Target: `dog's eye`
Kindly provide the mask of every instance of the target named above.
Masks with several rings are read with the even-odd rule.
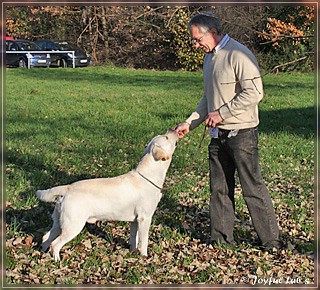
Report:
[[[166,140],[170,139],[168,137],[168,136],[165,136]]]

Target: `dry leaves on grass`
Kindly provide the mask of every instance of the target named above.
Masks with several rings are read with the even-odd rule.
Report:
[[[314,256],[313,251],[314,233],[305,229],[295,215],[299,213],[304,215],[304,222],[311,225],[313,221],[312,200],[312,191],[307,196],[304,204],[307,209],[303,214],[293,204],[284,203],[282,198],[288,191],[300,191],[296,188],[275,184],[268,185],[278,189],[278,200],[275,200],[276,210],[283,233],[283,239],[289,247],[280,251],[264,252],[251,245],[257,240],[247,209],[244,209],[235,222],[235,234],[239,244],[236,248],[214,247],[207,243],[209,230],[208,198],[200,193],[207,185],[205,176],[190,173],[189,178],[194,178],[193,187],[190,191],[180,191],[177,195],[166,193],[156,211],[150,231],[149,248],[149,256],[145,258],[128,250],[129,228],[128,223],[108,222],[101,222],[94,226],[89,226],[76,238],[61,249],[61,263],[54,263],[51,253],[40,252],[41,236],[47,229],[40,229],[32,234],[18,233],[6,241],[6,280],[8,284],[18,284],[23,283],[32,285],[63,284],[131,284],[159,284],[163,285],[178,284],[257,284],[264,286],[268,284],[301,284],[314,283]],[[8,232],[12,231],[10,223],[20,218],[19,216],[11,217],[9,212],[7,223]],[[237,188],[237,199],[242,195]],[[303,201],[298,194],[297,199]]]

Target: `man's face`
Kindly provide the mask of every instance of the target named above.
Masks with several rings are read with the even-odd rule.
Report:
[[[200,31],[199,27],[195,26],[191,26],[190,28],[190,32],[191,38],[194,44],[195,48],[199,48],[203,50],[207,53],[212,51],[217,45],[218,43],[215,30],[212,30],[208,32],[204,33]]]

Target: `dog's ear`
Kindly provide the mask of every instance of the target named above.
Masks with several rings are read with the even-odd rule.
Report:
[[[156,161],[163,160],[161,161],[166,161],[170,159],[170,157],[165,150],[160,147],[156,142],[153,147],[153,148],[152,152],[154,157]]]

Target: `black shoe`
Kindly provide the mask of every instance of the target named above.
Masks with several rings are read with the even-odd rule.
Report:
[[[280,250],[284,248],[284,244],[280,241],[278,240],[274,240],[276,241],[271,241],[261,244],[263,245],[259,247],[261,248],[259,249],[269,251],[276,249],[274,250]]]
[[[212,240],[208,243],[214,247],[216,246],[220,246],[235,247],[237,246],[237,243],[234,241],[230,242],[222,241],[219,240],[219,241]]]

